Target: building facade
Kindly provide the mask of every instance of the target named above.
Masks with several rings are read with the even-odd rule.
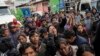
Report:
[[[81,0],[64,0],[65,4],[65,11],[69,11],[71,7],[74,9],[75,9],[76,3],[80,1]]]
[[[48,9],[48,1],[38,0],[37,1],[33,0],[30,2],[30,7],[32,12],[44,13],[47,12],[48,13],[49,12]]]

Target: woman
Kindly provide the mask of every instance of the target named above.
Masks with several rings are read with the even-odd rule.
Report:
[[[76,34],[85,38],[88,40],[88,35],[86,31],[84,26],[81,24],[77,26],[77,33]]]
[[[56,43],[57,33],[57,29],[52,25],[49,26],[44,38],[44,42],[46,45],[46,56],[54,56],[56,51]],[[47,37],[46,38],[46,36],[47,36]]]
[[[17,39],[19,43],[17,46],[17,49],[19,49],[21,45],[28,42],[27,39],[28,41],[28,39],[24,33],[22,34],[20,34],[17,38]]]
[[[70,15],[67,16],[67,21],[64,27],[64,30],[72,30],[72,19]]]

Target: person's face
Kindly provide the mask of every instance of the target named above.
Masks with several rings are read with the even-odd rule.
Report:
[[[95,11],[97,10],[93,9],[93,13],[97,12]]]
[[[35,22],[31,23],[34,25],[32,26],[36,26],[36,23]]]
[[[27,40],[24,36],[20,36],[19,38],[19,42],[22,43],[26,43],[27,41]]]
[[[91,17],[91,13],[87,13],[86,15],[87,17]]]
[[[46,25],[46,21],[43,21],[43,25]]]
[[[28,47],[25,51],[25,53],[21,56],[36,56],[36,52],[30,47]]]
[[[79,32],[83,32],[83,27],[82,26],[78,26],[78,30]]]
[[[75,41],[76,37],[77,36],[70,36],[69,40],[68,38],[69,43],[73,43]]]
[[[32,23],[27,24],[31,27],[32,25]]]
[[[87,51],[83,53],[82,56],[93,56],[95,55],[90,52]]]
[[[49,18],[49,15],[47,13],[45,17],[48,18]]]
[[[48,32],[44,32],[46,33],[43,33],[44,38],[47,39],[48,37]]]
[[[4,29],[6,27],[3,25],[2,24],[1,29]]]
[[[60,54],[65,56],[66,55],[68,54],[68,46],[65,44],[60,44],[60,51],[59,49]]]
[[[29,28],[25,28],[25,32],[29,32]]]
[[[56,22],[57,20],[55,17],[52,22]]]
[[[49,33],[55,33],[53,32],[57,29],[53,26],[50,26],[49,29]]]
[[[64,15],[65,14],[61,13],[61,17],[64,17]]]
[[[32,18],[27,18],[28,21],[32,21]]]
[[[35,32],[34,36],[31,37],[31,39],[32,43],[33,43],[37,44],[39,41],[39,35],[36,33]]]
[[[10,30],[12,30],[12,32],[16,32],[18,30],[16,29],[18,28],[14,27]]]
[[[7,37],[10,33],[8,29],[4,31],[4,35],[7,35]]]
[[[24,28],[20,28],[20,29],[23,33],[25,29]]]

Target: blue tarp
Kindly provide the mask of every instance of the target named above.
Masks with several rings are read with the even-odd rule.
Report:
[[[59,9],[64,9],[64,0],[60,0],[59,7]]]
[[[21,9],[23,13],[24,17],[31,17],[31,13],[29,8],[21,8]]]

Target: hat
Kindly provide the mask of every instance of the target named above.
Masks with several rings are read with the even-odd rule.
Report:
[[[88,10],[90,9],[86,9],[85,11],[87,13],[85,14],[90,13],[92,12]]]

